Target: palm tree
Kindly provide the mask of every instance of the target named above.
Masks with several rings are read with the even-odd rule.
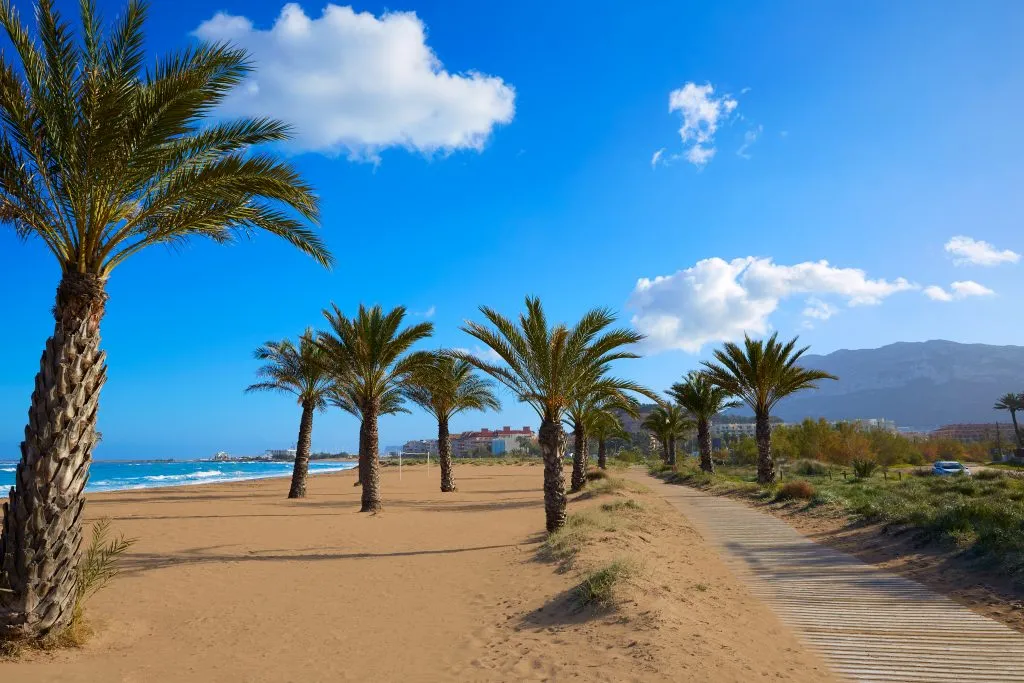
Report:
[[[684,377],[684,382],[674,384],[667,393],[696,420],[701,469],[710,473],[714,471],[711,446],[710,422],[713,417],[724,410],[741,405],[736,401],[732,401],[727,391],[713,383],[705,372],[692,371]]]
[[[400,330],[406,311],[405,307],[399,306],[385,314],[379,305],[368,309],[361,304],[355,317],[349,320],[336,305],[323,312],[331,330],[319,334],[319,342],[326,354],[326,361],[340,389],[336,397],[351,404],[350,411],[361,417],[360,438],[359,476],[362,486],[361,512],[377,512],[381,510],[379,458],[378,417],[401,400],[403,386],[413,370],[425,363],[427,354],[407,354],[411,346],[432,334],[433,325],[426,321]]]
[[[797,362],[809,347],[795,349],[797,337],[785,343],[778,342],[776,332],[767,340],[753,340],[745,334],[744,348],[730,341],[714,353],[716,362],[704,362],[709,380],[728,394],[739,398],[751,408],[755,415],[755,432],[758,450],[758,482],[764,486],[775,481],[776,473],[771,451],[770,412],[778,401],[799,391],[816,388],[820,380],[838,378],[826,372],[797,366]]]
[[[598,447],[598,467],[603,470],[607,468],[607,440],[615,438],[629,440],[629,434],[624,431],[619,417],[620,411],[611,405],[594,410],[590,415],[587,424],[588,432],[596,439]],[[636,418],[637,414],[635,404],[630,411],[624,411]]]
[[[289,137],[286,125],[266,118],[211,122],[207,117],[251,71],[245,51],[223,44],[199,44],[143,69],[145,2],[130,0],[122,19],[105,34],[94,3],[83,1],[81,31],[74,31],[45,0],[35,5],[36,33],[23,24],[9,0],[0,1],[0,21],[13,49],[0,58],[0,218],[24,239],[37,238],[52,252],[62,272],[53,309],[55,328],[42,354],[15,482],[5,513],[0,553],[0,636],[38,638],[67,626],[72,618],[77,569],[81,555],[83,492],[95,443],[98,398],[106,377],[105,355],[100,348],[100,326],[107,300],[106,285],[113,269],[146,248],[158,245],[179,247],[200,236],[222,243],[260,231],[276,234],[327,267],[332,257],[306,222],[318,220],[318,202],[312,190],[291,166],[253,147]]]
[[[1016,416],[1017,411],[1024,411],[1024,393],[1017,394],[1011,393],[1007,393],[998,400],[994,406],[994,410],[1007,410],[1010,414],[1016,439],[1019,448],[1024,448],[1024,439],[1018,426],[1018,422]]]
[[[331,405],[341,409],[357,418],[362,426],[363,416],[351,387],[342,387],[334,383],[326,401]],[[389,391],[382,397],[378,416],[391,415],[411,412],[404,406],[402,394],[398,391]],[[362,486],[364,469],[360,460],[357,464],[357,479],[354,485]],[[358,455],[364,453],[363,432],[361,427],[359,437]]]
[[[268,363],[257,370],[257,374],[263,381],[250,385],[245,391],[275,391],[295,394],[302,411],[298,435],[296,455],[288,498],[305,498],[310,454],[314,411],[325,409],[333,384],[323,362],[323,352],[316,342],[312,328],[308,328],[300,338],[298,348],[287,339],[280,342],[269,341],[255,351],[255,358]]]
[[[667,464],[674,467],[676,463],[676,439],[684,435],[693,425],[691,421],[687,419],[683,411],[676,405],[669,403],[664,403],[655,407],[640,425],[650,431],[662,442],[664,459]]]
[[[519,325],[486,306],[479,308],[491,327],[469,321],[462,329],[496,352],[505,365],[494,364],[467,353],[455,354],[493,377],[509,389],[522,401],[534,408],[541,420],[538,439],[544,461],[544,485],[546,528],[552,533],[564,525],[566,517],[566,496],[564,487],[562,419],[572,399],[577,384],[603,372],[614,360],[638,357],[622,347],[641,341],[644,336],[627,329],[608,329],[616,318],[608,309],[595,309],[585,314],[575,326],[569,328],[564,324],[549,325],[539,298],[526,297],[526,313],[520,315]],[[631,390],[632,383],[619,381],[623,390]]]
[[[500,410],[500,403],[493,391],[493,383],[475,375],[473,366],[466,361],[444,353],[430,353],[424,364],[413,372],[405,386],[404,393],[412,401],[433,415],[438,423],[438,452],[441,474],[441,492],[456,492],[453,470],[449,421],[454,415],[467,410]]]
[[[636,414],[636,401],[627,395],[622,380],[613,380],[609,382],[603,376],[577,383],[572,399],[566,410],[566,422],[573,428],[574,442],[573,467],[570,483],[570,492],[577,492],[586,485],[586,470],[589,459],[589,425],[597,413],[618,410],[632,414]],[[651,395],[649,390],[634,384],[630,389]]]

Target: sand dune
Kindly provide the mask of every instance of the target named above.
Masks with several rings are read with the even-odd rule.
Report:
[[[307,500],[286,501],[286,481],[274,480],[91,495],[88,518],[110,517],[115,529],[140,540],[123,562],[123,574],[88,606],[96,634],[83,649],[32,655],[15,662],[0,662],[0,680],[49,681],[659,681],[678,680],[747,681],[773,677],[797,682],[828,680],[819,660],[802,650],[789,632],[731,574],[697,534],[665,506],[665,520],[639,539],[652,593],[640,586],[619,613],[575,609],[568,598],[579,577],[537,557],[543,524],[540,466],[458,466],[459,493],[441,495],[435,468],[407,467],[401,480],[392,468],[384,472],[385,513],[375,516],[360,514],[353,472],[314,477]],[[598,553],[630,541],[613,539],[593,550]],[[595,503],[571,502],[572,509]],[[686,590],[699,582],[707,588]]]

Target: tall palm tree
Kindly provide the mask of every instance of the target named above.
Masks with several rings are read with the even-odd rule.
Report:
[[[607,381],[603,376],[577,383],[572,399],[566,410],[566,422],[573,428],[574,442],[573,467],[570,482],[570,492],[577,492],[586,485],[586,470],[589,459],[589,425],[597,413],[618,410],[631,414],[636,414],[636,401],[625,393],[621,380]],[[632,389],[651,397],[650,391],[635,384]]]
[[[604,406],[594,410],[590,413],[587,425],[588,432],[596,439],[598,447],[598,467],[603,470],[607,468],[607,444],[608,440],[616,438],[629,441],[629,434],[624,430],[619,416],[621,412],[613,406]],[[622,411],[635,417],[637,416],[636,407],[631,405],[632,411]]]
[[[361,512],[376,512],[382,510],[380,490],[378,419],[384,409],[401,399],[402,388],[413,370],[425,363],[426,354],[408,354],[411,346],[432,334],[433,326],[427,321],[401,329],[406,309],[400,306],[386,313],[379,305],[369,308],[361,304],[355,317],[348,319],[336,305],[323,313],[331,329],[320,333],[319,342],[326,354],[326,361],[340,389],[338,395],[351,403],[352,412],[357,412],[361,418],[359,467],[362,486]]]
[[[731,400],[727,391],[713,383],[705,372],[691,371],[684,378],[683,382],[673,384],[667,393],[675,400],[678,405],[689,413],[696,420],[701,469],[710,473],[714,471],[714,464],[712,458],[710,422],[713,417],[724,410],[741,405],[738,401]]]
[[[467,353],[455,354],[492,376],[535,410],[541,419],[538,439],[544,461],[544,485],[546,528],[552,533],[564,525],[566,517],[566,501],[562,457],[564,436],[561,423],[578,383],[601,373],[615,360],[638,357],[622,347],[641,341],[644,336],[627,329],[608,329],[616,318],[608,309],[595,309],[586,313],[572,329],[563,324],[549,325],[539,298],[526,297],[526,312],[520,315],[518,324],[485,306],[479,308],[491,327],[471,322],[461,328],[497,353],[504,365],[494,364]],[[632,389],[634,383],[609,379],[625,390]]]
[[[251,71],[245,52],[224,44],[199,44],[143,68],[145,2],[132,0],[115,26],[105,32],[93,2],[82,1],[82,29],[74,32],[46,0],[35,4],[36,32],[23,25],[10,0],[1,0],[0,21],[13,49],[0,56],[0,219],[24,239],[38,238],[54,256],[62,271],[53,309],[54,330],[42,354],[14,487],[4,514],[0,553],[0,635],[37,638],[65,627],[71,621],[82,538],[83,491],[95,442],[98,398],[106,377],[105,355],[100,349],[100,326],[108,296],[105,290],[113,269],[141,251],[155,245],[178,247],[200,236],[222,243],[260,231],[276,234],[324,265],[331,264],[330,254],[307,223],[318,219],[315,194],[291,166],[253,147],[289,137],[285,124],[265,118],[213,122],[207,116]]]
[[[1010,414],[1016,439],[1019,448],[1024,448],[1024,439],[1018,426],[1018,422],[1016,416],[1017,411],[1024,411],[1024,393],[1017,394],[1013,393],[1007,393],[998,400],[994,406],[994,410],[1007,410]]]
[[[449,421],[454,415],[467,410],[500,410],[500,403],[493,391],[493,383],[475,375],[473,366],[466,361],[444,353],[427,353],[426,363],[413,371],[404,389],[405,396],[434,416],[438,424],[438,452],[441,475],[441,492],[456,492],[453,468]]]
[[[753,340],[746,334],[743,348],[730,341],[714,353],[715,362],[703,362],[710,381],[729,394],[740,399],[752,409],[755,415],[755,432],[758,450],[758,483],[769,484],[775,482],[776,472],[771,452],[770,412],[780,399],[803,390],[816,388],[819,381],[826,379],[837,380],[835,376],[823,371],[800,367],[797,363],[809,347],[796,348],[797,337],[785,343],[778,342],[776,333],[767,340]]]
[[[663,458],[668,465],[675,466],[677,461],[676,454],[676,440],[686,434],[693,426],[692,421],[688,420],[684,412],[677,406],[671,403],[661,403],[642,421],[641,426],[650,431],[661,441],[663,448]]]
[[[268,363],[257,370],[257,375],[263,380],[249,386],[246,391],[274,391],[295,394],[302,411],[298,435],[296,455],[288,498],[305,498],[310,455],[314,412],[325,408],[334,385],[325,365],[322,349],[317,345],[312,328],[308,328],[300,338],[298,348],[288,338],[280,342],[269,341],[255,351],[255,358]]]

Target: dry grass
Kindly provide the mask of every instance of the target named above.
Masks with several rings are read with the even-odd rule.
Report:
[[[606,608],[614,606],[616,589],[623,582],[636,575],[638,571],[635,563],[626,559],[617,559],[597,569],[586,574],[576,589],[576,598],[581,607],[594,606]]]

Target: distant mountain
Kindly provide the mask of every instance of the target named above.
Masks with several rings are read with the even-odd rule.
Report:
[[[958,343],[937,340],[917,343],[900,342],[876,349],[836,351],[827,355],[806,355],[802,360],[803,365],[824,370],[840,377],[839,381],[823,381],[818,390],[801,393],[780,403],[773,413],[787,421],[796,421],[806,417],[823,417],[828,419],[884,418],[893,420],[900,426],[924,428],[959,422],[1007,422],[1008,414],[991,409],[997,398],[1008,392],[1024,392],[1024,347]]]

